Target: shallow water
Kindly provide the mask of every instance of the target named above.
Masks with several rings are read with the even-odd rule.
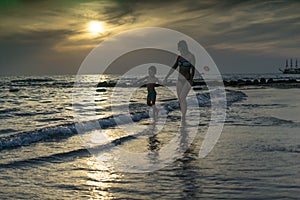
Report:
[[[207,128],[207,124],[209,120],[209,108],[205,106],[200,107],[201,119],[198,134],[190,147],[181,156],[182,152],[178,151],[179,158],[162,169],[146,173],[133,173],[121,172],[113,167],[115,163],[100,163],[87,151],[79,135],[75,134],[65,135],[56,135],[18,147],[5,148],[1,150],[0,172],[0,199],[7,199],[200,199],[298,199],[300,191],[300,137],[299,132],[300,114],[300,96],[299,89],[276,89],[272,88],[258,89],[248,89],[241,89],[248,97],[234,102],[227,108],[227,117],[221,137],[211,153],[203,159],[198,159],[198,152]],[[179,110],[171,111],[166,134],[158,134],[155,138],[145,135],[137,138],[122,141],[117,146],[129,151],[155,152],[167,142],[169,137],[181,137],[182,135],[173,133],[180,127],[180,119]],[[33,123],[32,116],[26,116],[30,119],[28,124],[21,120],[22,128],[18,129],[16,125],[12,126],[16,131],[2,133],[2,138],[17,134],[23,131],[32,131]],[[124,136],[118,127],[114,126],[105,129],[113,140]],[[63,120],[48,122],[48,126],[54,127],[58,124],[71,123],[71,114]],[[143,118],[138,123],[142,125],[151,126],[153,119]],[[45,104],[55,110],[58,105],[50,103]],[[13,116],[16,120],[25,119],[25,116]],[[137,98],[135,103],[143,103],[141,96],[141,101]],[[47,123],[41,122],[33,122],[42,124],[47,127]],[[64,113],[69,111],[64,106]],[[56,88],[55,90],[62,91],[66,90]],[[21,111],[11,111],[10,114]],[[98,133],[91,131],[91,135]],[[43,90],[51,90],[44,87]],[[7,118],[1,118],[2,122]],[[31,91],[28,87],[24,89]]]

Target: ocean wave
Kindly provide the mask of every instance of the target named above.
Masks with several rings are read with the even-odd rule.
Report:
[[[48,139],[52,137],[65,135],[68,136],[75,135],[76,131],[74,124],[69,124],[71,125],[66,125],[55,127],[50,127],[39,130],[18,133],[18,134],[1,137],[0,138],[0,150],[9,148],[13,148],[21,146],[26,146],[36,142]]]
[[[278,145],[278,146],[273,145],[275,146],[269,145],[265,145],[261,147],[262,152],[263,151],[270,152],[283,152],[296,153],[300,153],[300,145],[294,145],[286,146],[282,146]]]
[[[0,150],[10,148],[14,148],[29,145],[40,141],[44,141],[48,140],[52,138],[65,138],[70,137],[77,133],[77,131],[74,123],[70,123],[57,126],[45,128],[37,130],[27,132],[23,132],[12,135],[0,137]],[[104,129],[116,126],[118,124],[124,124],[128,123],[132,121],[137,122],[144,119],[149,118],[149,112],[146,111],[142,112],[138,111],[138,112],[131,113],[130,118],[126,115],[111,116],[97,120],[93,120],[83,123],[85,130],[98,128],[93,125],[97,122],[102,129]],[[245,94],[239,91],[226,90],[227,101],[227,105],[230,105],[235,102],[243,100],[245,98]],[[204,106],[209,105],[210,99],[210,95],[207,93],[197,95],[199,106]],[[179,105],[177,101],[170,101],[163,104],[165,110],[168,112],[179,109]]]
[[[72,80],[65,80],[49,78],[45,77],[46,78],[33,78],[19,79],[15,79],[8,81],[10,82],[5,83],[5,86],[9,86],[11,89],[16,90],[20,90],[20,87],[40,87],[59,88],[73,88],[75,82]],[[89,88],[91,85],[91,83],[86,83]]]
[[[254,109],[263,107],[261,108],[280,108],[287,107],[287,105],[279,104],[242,104],[238,106],[245,107],[248,109],[252,109],[252,108]]]
[[[0,134],[10,133],[15,131],[17,130],[9,128],[7,129],[0,129]]]
[[[27,82],[31,82],[29,83],[36,82],[46,82],[55,81],[55,79],[49,78],[29,78],[25,79],[19,79],[11,80],[12,83]]]
[[[237,102],[244,100],[247,98],[247,95],[241,91],[227,90],[226,89],[226,93],[227,105],[229,106],[234,103]]]
[[[35,121],[40,122],[47,122],[58,121],[65,120],[65,118],[57,117],[58,118],[54,118],[42,119],[35,120]]]
[[[50,112],[51,111],[46,111],[42,112],[22,112],[14,113],[15,116],[25,117],[30,116],[45,115],[50,115],[55,113],[54,111]]]
[[[56,88],[73,88],[74,86],[74,82],[65,82],[57,81],[51,82],[53,81],[37,82],[39,81],[33,82],[25,82],[19,81],[21,82],[13,82],[10,84],[8,84],[8,85],[13,88],[9,90],[21,90],[18,88],[23,87],[39,87]],[[91,87],[91,85],[87,85],[86,87]]]
[[[62,160],[64,161],[62,162],[67,162],[69,157],[70,158],[73,159],[79,157],[89,156],[90,154],[87,149],[79,149],[75,150],[72,150],[72,151],[54,154],[49,155],[47,156],[43,156],[32,158],[14,161],[13,161],[6,163],[2,163],[0,164],[0,168],[22,167],[26,167],[31,166],[31,165],[36,166],[36,164],[40,164],[43,162],[58,162]]]
[[[34,143],[41,141],[46,141],[53,138],[58,139],[64,139],[72,136],[77,133],[76,127],[74,123],[69,123],[71,124],[67,124],[51,127],[46,128],[33,131],[25,132],[18,133],[18,134],[0,137],[0,150],[9,148],[13,148],[23,146],[27,146]],[[100,128],[104,129],[116,126],[118,124],[124,124],[129,123],[132,119],[132,121],[137,122],[145,118],[149,118],[149,114],[146,112],[142,113],[137,113],[131,116],[130,120],[127,115],[120,115],[115,117],[109,116],[111,117],[104,118],[97,120],[93,120],[81,123],[80,125],[84,127],[86,131],[91,131],[96,128]],[[95,122],[98,122],[99,126],[95,126]]]
[[[282,119],[268,116],[269,117],[264,116],[262,117],[248,118],[236,116],[233,117],[226,120],[226,124],[230,126],[276,126],[295,127],[299,127],[300,125],[300,123],[295,121]]]
[[[282,126],[287,125],[285,126],[289,126],[293,125],[291,126],[297,125],[297,123],[291,120],[280,119],[275,117],[257,117],[253,119],[252,118],[252,123],[257,126],[257,125],[268,126]]]
[[[26,159],[7,162],[8,163],[2,163],[0,164],[0,168],[10,168],[11,166],[18,167],[18,166],[22,167],[26,167],[31,165],[36,166],[36,164],[40,164],[44,162],[58,162],[63,161],[64,163],[68,161],[68,159],[72,159],[80,157],[90,156],[90,152],[85,148],[77,148],[79,149],[70,150],[66,152],[62,152],[53,154]],[[125,142],[136,138],[143,133],[138,133],[134,135],[132,135],[122,136],[122,137],[106,142],[108,143],[101,144],[90,149],[97,152],[109,149],[116,146],[120,145]]]
[[[18,108],[10,108],[6,109],[2,109],[0,110],[0,114],[3,114],[15,112],[21,110]]]

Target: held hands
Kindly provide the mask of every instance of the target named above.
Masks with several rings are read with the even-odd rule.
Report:
[[[165,77],[162,83],[164,85],[168,84],[167,83],[167,77]]]

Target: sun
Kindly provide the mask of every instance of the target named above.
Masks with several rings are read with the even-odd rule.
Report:
[[[91,34],[98,34],[104,32],[104,27],[102,22],[98,21],[91,21],[88,26],[88,29]]]

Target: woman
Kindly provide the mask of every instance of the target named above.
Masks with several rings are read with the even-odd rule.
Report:
[[[178,51],[179,49],[181,55],[178,56],[175,63],[165,78],[164,81],[166,83],[169,76],[179,67],[179,73],[178,80],[176,86],[177,94],[179,101],[181,111],[182,115],[182,119],[185,120],[185,118],[187,110],[187,105],[186,98],[191,88],[195,71],[195,57],[189,50],[186,41],[182,40],[178,42]]]

